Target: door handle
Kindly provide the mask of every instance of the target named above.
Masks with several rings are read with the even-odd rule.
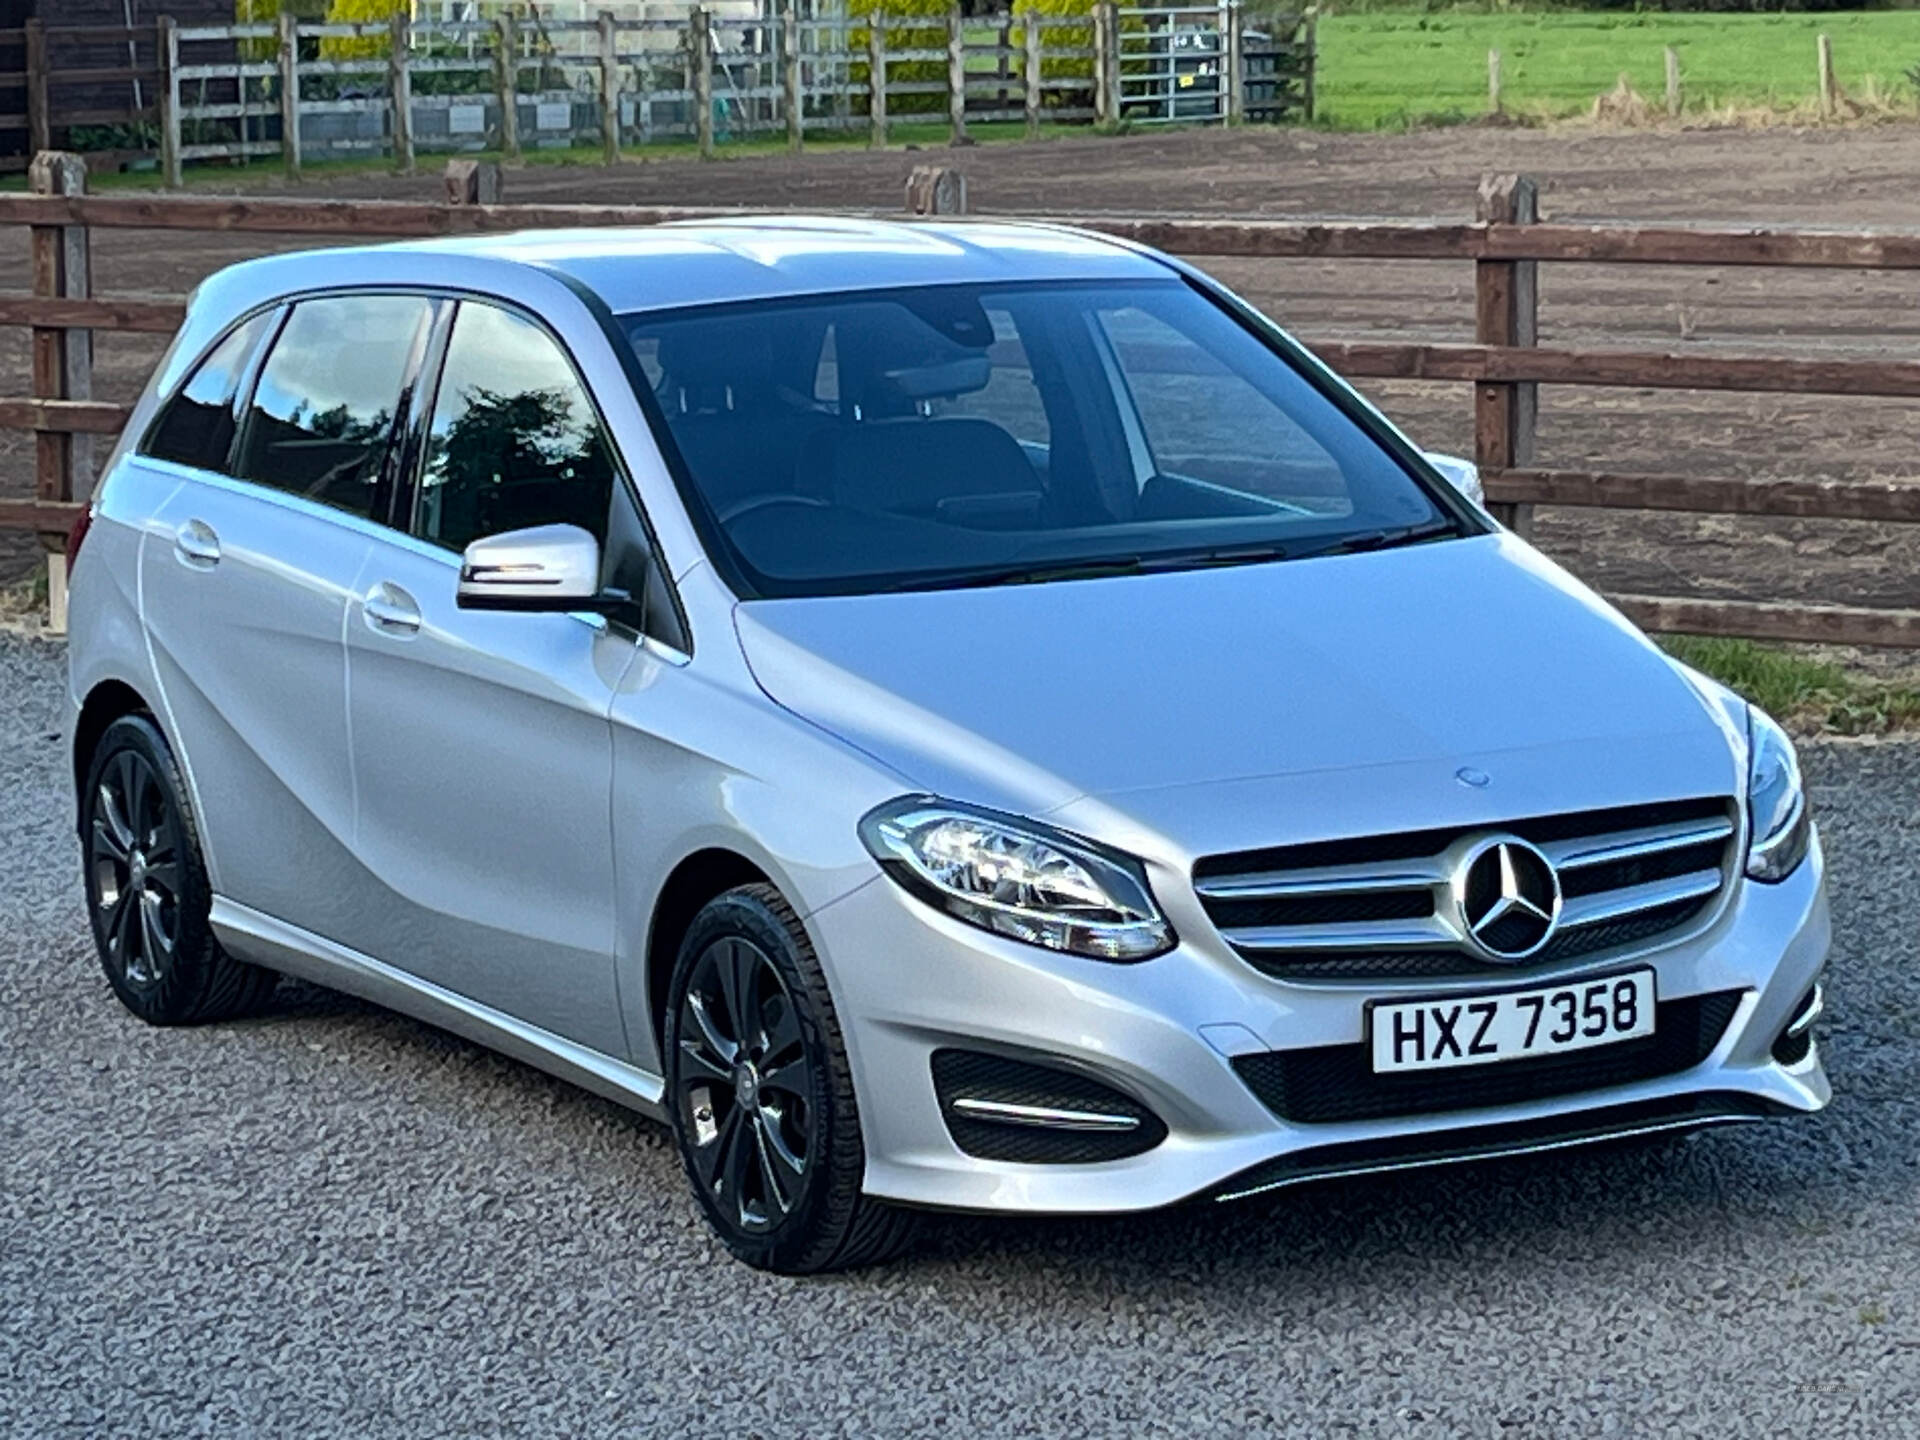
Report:
[[[209,569],[219,562],[221,550],[217,534],[203,521],[196,518],[183,522],[175,532],[174,543],[177,556],[184,563],[194,568]]]
[[[368,626],[378,632],[396,635],[408,635],[418,632],[422,623],[421,613],[413,597],[397,585],[383,581],[373,587],[363,599],[362,606]]]

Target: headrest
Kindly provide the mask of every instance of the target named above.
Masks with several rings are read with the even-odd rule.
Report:
[[[658,360],[668,386],[698,389],[726,386],[738,391],[764,389],[772,383],[774,365],[771,338],[766,325],[745,317],[718,321],[706,321],[667,329],[659,341]]]

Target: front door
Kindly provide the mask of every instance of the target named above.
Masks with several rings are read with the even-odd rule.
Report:
[[[369,884],[346,942],[449,990],[611,1055],[626,1055],[614,984],[615,890],[611,839],[611,697],[638,649],[631,636],[593,616],[468,611],[455,604],[460,551],[475,538],[537,524],[575,522],[604,539],[615,471],[602,426],[564,351],[536,324],[498,307],[463,301],[454,317],[402,533],[377,541],[351,603],[346,625],[353,765],[359,799],[354,848]]]

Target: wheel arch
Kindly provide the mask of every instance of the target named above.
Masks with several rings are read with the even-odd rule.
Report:
[[[656,1052],[664,1057],[664,1020],[673,968],[681,942],[697,914],[715,897],[739,886],[759,883],[782,887],[765,869],[744,854],[721,846],[711,846],[690,853],[676,864],[660,888],[654,904],[645,953],[647,1015]]]
[[[133,686],[119,679],[111,678],[99,681],[87,693],[75,721],[70,759],[75,797],[79,796],[86,782],[87,772],[100,739],[113,722],[127,715],[137,714],[155,718],[154,708]]]

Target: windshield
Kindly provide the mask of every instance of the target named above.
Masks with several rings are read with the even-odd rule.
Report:
[[[1079,576],[1269,561],[1437,539],[1469,531],[1392,453],[1258,337],[1183,281],[936,286],[629,315],[622,322],[669,430],[698,520],[746,596],[797,596],[1056,580]]]

